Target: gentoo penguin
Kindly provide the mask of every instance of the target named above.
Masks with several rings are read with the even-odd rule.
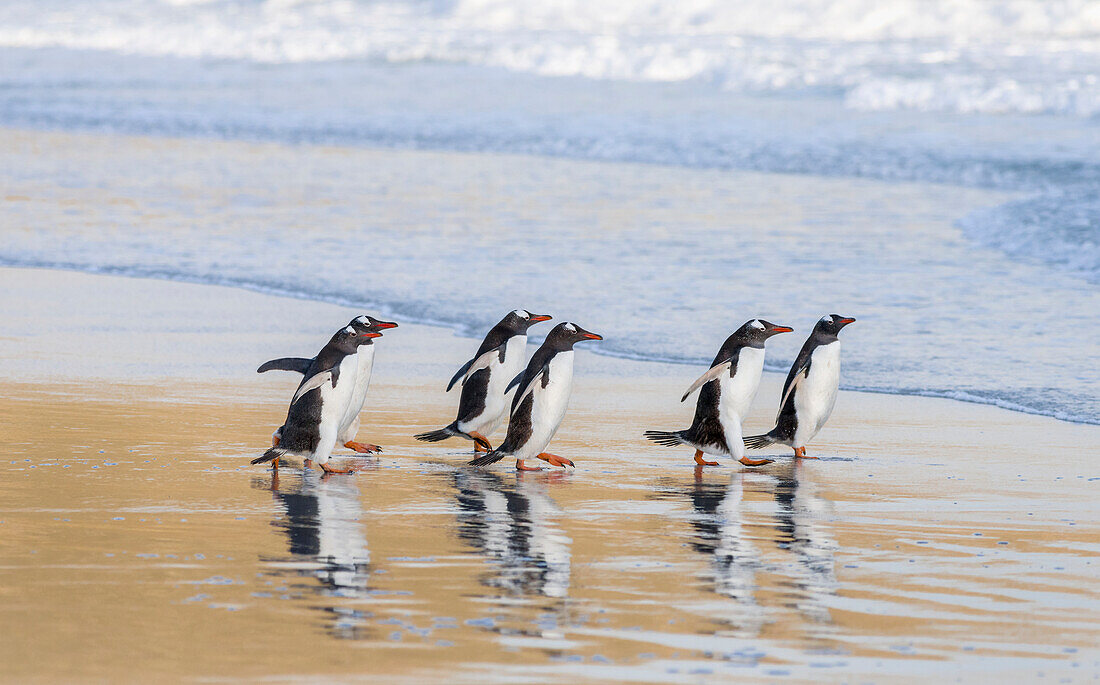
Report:
[[[744,441],[746,446],[753,449],[776,443],[792,446],[796,458],[806,458],[805,446],[824,426],[834,407],[839,386],[840,344],[838,333],[847,325],[854,322],[854,318],[834,314],[821,317],[793,363],[785,382],[775,427],[766,434],[747,437]]]
[[[381,334],[376,332],[361,334],[352,326],[347,326],[336,333],[329,342],[313,359],[293,397],[277,444],[250,463],[255,464],[273,461],[273,468],[278,469],[278,459],[287,453],[305,458],[307,467],[315,460],[325,472],[350,473],[349,469],[334,469],[327,466],[328,459],[336,443],[340,423],[354,384],[355,355],[358,347]]]
[[[507,433],[504,441],[498,448],[469,462],[473,466],[487,466],[505,457],[516,457],[516,470],[529,471],[542,469],[523,465],[525,459],[537,457],[555,466],[573,466],[573,461],[543,452],[558,428],[566,410],[572,388],[574,344],[586,340],[603,340],[602,336],[587,331],[574,323],[564,322],[553,328],[542,345],[534,354],[524,372],[511,381],[505,392],[514,385],[518,387],[513,399]]]
[[[533,324],[552,319],[546,315],[534,315],[525,310],[519,309],[508,314],[489,331],[474,357],[463,365],[446,386],[448,393],[461,378],[462,391],[456,420],[443,429],[417,434],[415,438],[422,441],[437,442],[457,435],[475,441],[475,452],[491,451],[492,447],[486,437],[497,428],[506,415],[508,405],[506,396],[508,383],[523,370],[528,330]]]
[[[355,441],[360,423],[360,414],[364,404],[372,375],[375,349],[374,345],[369,341],[359,347],[356,355],[357,361],[356,379],[349,404],[341,421],[337,442],[359,453],[381,452],[381,446],[361,443]],[[352,324],[361,335],[386,329],[397,328],[397,323],[381,321],[369,316],[360,316],[355,319]]]
[[[347,386],[350,391],[345,412],[341,420],[338,443],[360,453],[381,452],[381,446],[361,443],[354,441],[359,427],[359,415],[364,404],[372,373],[375,348],[369,336],[365,342],[361,344],[355,356],[354,384]],[[281,358],[269,361],[260,366],[257,371],[261,373],[271,370],[287,370],[305,374],[314,359],[296,358]],[[361,335],[398,327],[396,323],[379,320],[367,315],[354,318],[349,324]],[[277,445],[282,428],[273,433],[273,446]]]
[[[793,331],[790,327],[776,325],[760,319],[754,319],[745,323],[726,340],[715,357],[709,371],[695,381],[680,401],[684,401],[696,388],[701,388],[692,425],[688,429],[679,431],[646,431],[645,437],[665,446],[687,445],[696,448],[694,459],[697,465],[719,465],[716,461],[703,460],[704,453],[737,458],[744,465],[755,466],[771,463],[768,459],[756,460],[746,457],[742,437],[741,424],[756,394],[763,367],[765,341],[776,334]]]

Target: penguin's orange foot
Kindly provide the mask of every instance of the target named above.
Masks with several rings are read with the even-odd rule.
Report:
[[[767,459],[752,459],[747,457],[743,457],[739,459],[740,463],[746,466],[759,466],[768,464],[773,462],[775,460]]]
[[[575,464],[572,461],[550,453],[540,453],[537,458],[546,461],[553,466],[557,466],[563,468],[567,466],[575,468]]]
[[[279,457],[275,457],[272,461],[272,470],[276,472],[278,471],[279,465]]]
[[[350,467],[341,469],[328,466],[328,463],[321,463],[320,466],[323,471],[327,474],[355,474],[355,469]]]
[[[714,461],[710,461],[703,459],[703,453],[701,450],[697,450],[695,454],[694,459],[695,463],[700,466],[718,466],[720,462]]]
[[[381,452],[382,448],[377,445],[352,441],[344,442],[344,446],[358,453],[362,453],[369,454],[373,452]]]
[[[472,431],[468,434],[474,441],[474,452],[476,453],[492,451],[492,446],[484,435],[476,431]]]
[[[517,471],[541,471],[544,470],[540,467],[529,467],[525,465],[523,459],[517,459],[516,466]]]
[[[806,447],[801,447],[799,448],[794,448],[795,457],[801,459],[816,459],[819,457],[812,457],[806,455]]]

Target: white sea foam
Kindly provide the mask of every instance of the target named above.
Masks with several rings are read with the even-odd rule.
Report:
[[[901,108],[966,112],[1055,112],[1087,117],[1100,112],[1100,3],[1088,0],[894,0],[751,0],[734,3],[711,0],[660,2],[656,0],[548,0],[521,2],[498,0],[371,2],[355,0],[151,0],[17,1],[0,5],[0,47],[91,49],[138,55],[290,63],[365,60],[388,63],[445,62],[494,67],[541,75],[640,81],[704,81],[737,91],[840,90],[851,107],[876,110]]]

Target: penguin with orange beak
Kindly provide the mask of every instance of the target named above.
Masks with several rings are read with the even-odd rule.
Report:
[[[438,442],[453,437],[463,437],[474,441],[474,452],[491,452],[492,447],[487,438],[507,417],[509,404],[506,396],[510,383],[524,368],[528,330],[532,325],[551,319],[549,315],[538,315],[518,308],[508,314],[488,332],[476,354],[458,370],[447,386],[448,392],[458,383],[461,387],[457,418],[444,428],[415,435],[416,439],[427,442]]]
[[[794,361],[785,381],[775,427],[769,433],[744,438],[745,445],[752,449],[765,447],[772,444],[783,444],[794,448],[795,458],[816,458],[806,456],[805,447],[822,428],[834,409],[839,387],[840,355],[839,331],[854,322],[854,318],[831,314],[820,319]]]
[[[353,469],[329,467],[327,463],[337,440],[339,428],[354,382],[355,356],[358,348],[381,334],[376,332],[361,334],[350,324],[336,333],[329,342],[310,362],[303,375],[303,379],[291,401],[286,419],[276,435],[273,446],[260,457],[252,460],[252,464],[272,462],[274,470],[278,469],[280,458],[286,455],[302,457],[308,467],[314,461],[327,473],[351,473]]]
[[[496,449],[469,462],[473,466],[488,466],[506,457],[515,458],[517,471],[536,471],[542,468],[525,466],[524,459],[539,458],[554,466],[574,466],[572,461],[544,451],[556,432],[566,412],[572,388],[574,352],[573,347],[577,342],[604,339],[600,335],[587,331],[574,323],[562,322],[551,330],[543,344],[533,355],[525,371],[508,385],[517,387],[512,404],[507,434],[503,443]]]
[[[685,401],[696,389],[700,390],[693,422],[689,428],[681,431],[646,431],[645,436],[656,443],[666,446],[686,445],[695,448],[694,462],[699,466],[716,466],[719,462],[702,459],[704,454],[734,457],[745,466],[758,466],[772,462],[768,459],[751,459],[745,456],[745,447],[742,437],[742,422],[757,392],[763,368],[766,340],[775,335],[793,331],[790,327],[777,325],[760,319],[753,319],[744,324],[727,338],[715,357],[709,370],[692,384],[680,401]]]
[[[382,452],[381,446],[362,443],[354,441],[359,427],[359,418],[366,396],[372,375],[375,350],[372,340],[382,335],[380,331],[399,327],[396,323],[380,320],[368,315],[361,315],[347,324],[361,336],[361,342],[354,357],[341,362],[348,380],[339,400],[344,408],[340,419],[337,443],[359,453]],[[274,370],[286,370],[305,374],[315,359],[302,358],[281,358],[266,362],[257,369],[259,373]],[[273,433],[273,446],[277,446],[280,440],[282,427]]]

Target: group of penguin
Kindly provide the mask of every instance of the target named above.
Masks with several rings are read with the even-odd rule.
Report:
[[[417,434],[416,439],[433,443],[457,436],[474,441],[475,458],[468,463],[479,468],[513,457],[518,471],[536,471],[542,468],[524,464],[527,459],[539,459],[558,467],[574,466],[572,461],[545,451],[565,415],[572,388],[574,344],[604,338],[570,322],[558,323],[524,367],[528,328],[551,318],[519,309],[509,313],[489,331],[472,359],[461,366],[447,385],[448,392],[458,384],[461,388],[457,418],[442,429]],[[833,314],[821,317],[796,357],[785,380],[775,426],[765,434],[742,437],[742,422],[757,392],[763,368],[765,342],[774,335],[794,330],[759,319],[750,319],[725,340],[708,370],[685,391],[681,402],[699,390],[692,426],[680,431],[647,431],[644,436],[660,445],[694,447],[694,462],[701,467],[718,465],[703,455],[730,456],[749,467],[771,463],[771,459],[750,459],[744,451],[779,443],[792,447],[796,458],[807,458],[805,447],[825,424],[834,408],[839,386],[840,344],[838,333],[856,319]],[[263,363],[257,371],[288,370],[304,375],[292,398],[284,424],[272,434],[272,447],[251,463],[271,462],[276,470],[281,457],[291,455],[302,458],[307,469],[315,463],[327,473],[351,473],[352,469],[329,466],[330,455],[339,443],[359,453],[381,452],[379,446],[355,441],[374,363],[374,339],[398,324],[363,315],[338,330],[314,358],[280,358]],[[506,439],[494,450],[487,437],[508,418]]]

